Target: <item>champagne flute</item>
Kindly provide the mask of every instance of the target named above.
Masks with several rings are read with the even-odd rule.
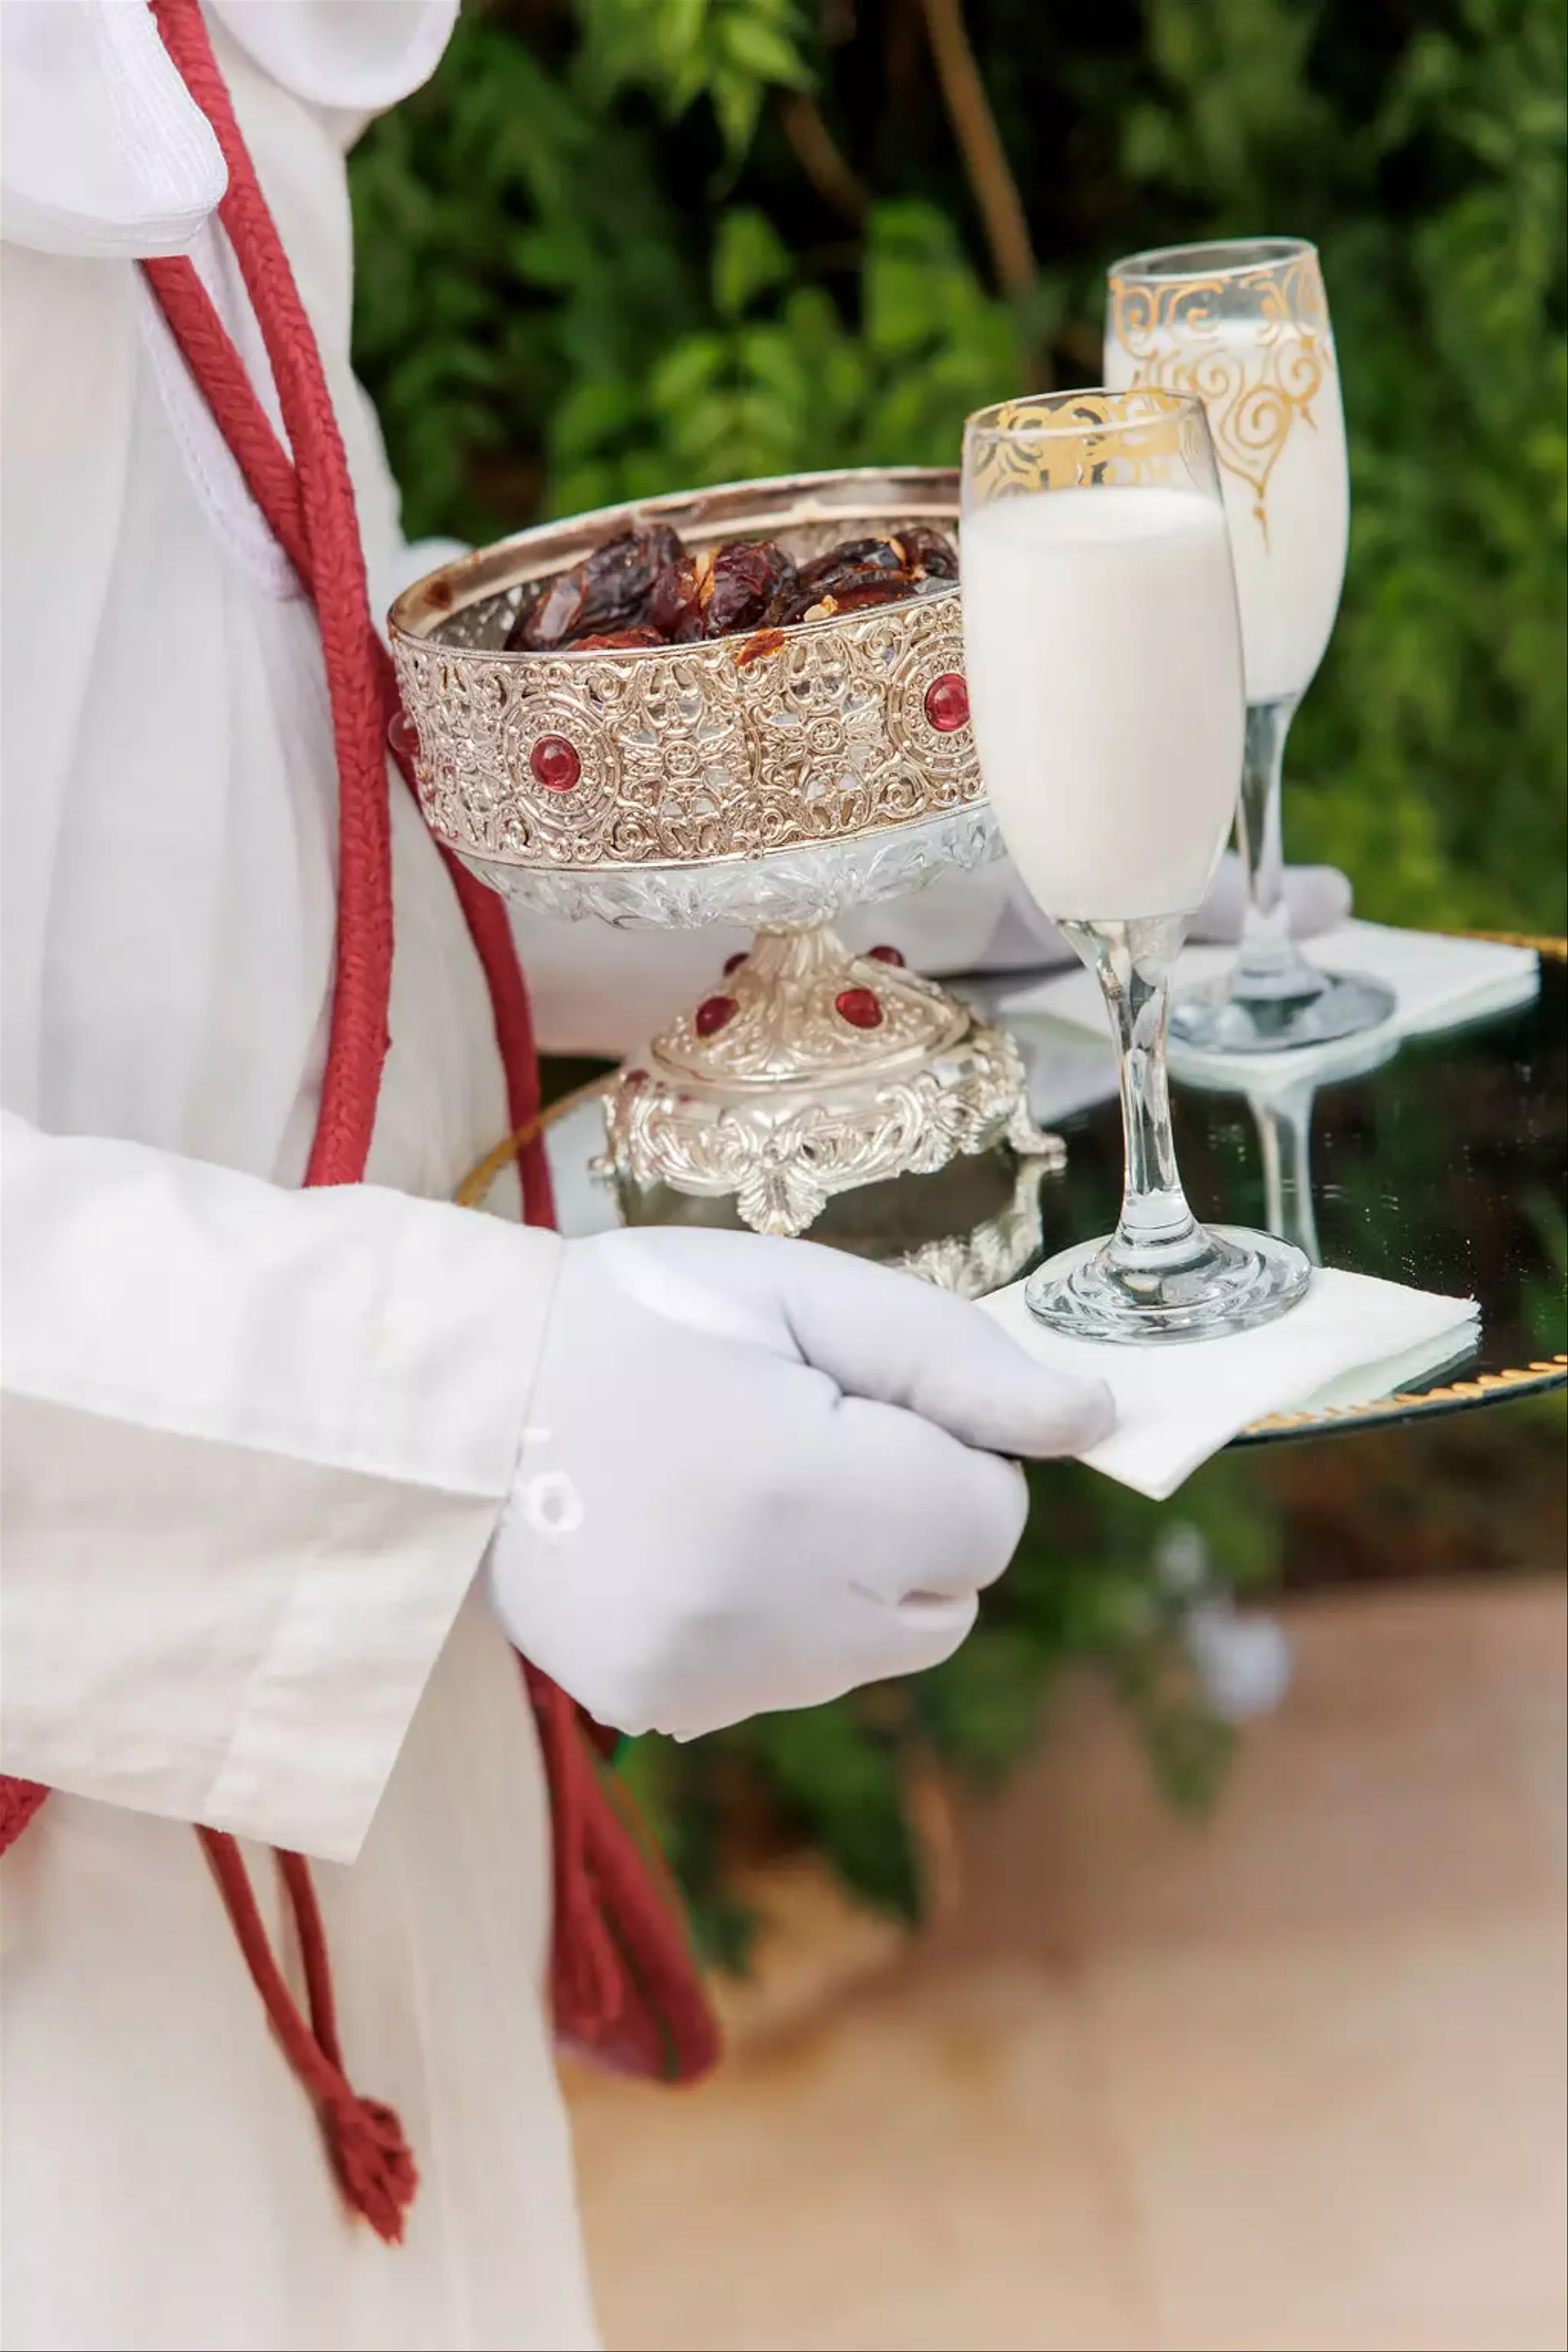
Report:
[[[1247,882],[1247,910],[1237,961],[1226,981],[1174,1003],[1171,1032],[1184,1046],[1229,1054],[1277,1051],[1356,1034],[1389,1019],[1396,1002],[1384,983],[1364,975],[1322,972],[1293,944],[1282,889],[1280,773],[1289,723],[1321,661],[1340,604],[1348,534],[1350,482],[1335,351],[1316,249],[1301,239],[1262,239],[1152,250],[1116,262],[1109,273],[1104,363],[1108,384],[1162,386],[1203,397],[1219,464],[1240,603],[1248,710],[1237,832]]]
[[[1302,1252],[1272,1236],[1199,1225],[1183,1195],[1172,1138],[1165,1054],[1168,977],[1188,920],[1205,896],[1233,820],[1245,725],[1242,653],[1235,583],[1215,461],[1201,401],[1162,390],[1061,394],[1005,404],[973,415],[965,428],[962,497],[964,661],[974,734],[992,806],[1024,884],[1101,981],[1117,1045],[1126,1157],[1123,1204],[1115,1234],[1058,1256],[1029,1279],[1029,1307],[1055,1328],[1087,1339],[1133,1343],[1211,1337],[1269,1320],[1301,1297],[1310,1275]]]

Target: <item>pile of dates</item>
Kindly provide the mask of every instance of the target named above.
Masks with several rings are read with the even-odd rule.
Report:
[[[695,558],[673,530],[657,525],[626,530],[601,544],[572,569],[529,587],[505,643],[505,650],[539,652],[667,646],[772,629],[898,601],[958,577],[957,551],[942,532],[915,524],[885,537],[850,540],[800,566],[773,541],[735,541]]]

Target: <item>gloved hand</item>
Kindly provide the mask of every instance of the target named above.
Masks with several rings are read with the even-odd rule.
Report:
[[[696,1736],[760,1712],[819,1704],[865,1682],[927,1668],[951,1654],[974,1622],[978,1592],[1005,1569],[1026,1521],[1026,1483],[1014,1457],[1071,1454],[1094,1443],[1114,1418],[1107,1391],[1041,1369],[975,1307],[912,1278],[811,1244],[721,1231],[639,1229],[569,1243],[565,1248],[512,1496],[491,1547],[487,1569],[493,1605],[515,1646],[609,1727]]]
[[[1294,938],[1307,939],[1331,929],[1350,917],[1353,894],[1347,876],[1330,866],[1285,867],[1282,888]],[[1226,851],[1208,896],[1191,923],[1189,936],[1195,940],[1223,943],[1239,942],[1246,908],[1246,886],[1241,862],[1235,851]]]

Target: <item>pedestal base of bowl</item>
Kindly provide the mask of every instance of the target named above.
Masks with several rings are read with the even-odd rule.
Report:
[[[756,1231],[791,1236],[805,1231],[835,1195],[910,1173],[928,1174],[1004,1140],[1020,1154],[1061,1165],[1061,1139],[1037,1128],[1027,1110],[1024,1066],[1015,1041],[934,983],[902,968],[889,952],[853,955],[826,923],[805,929],[761,931],[710,992],[617,1072],[605,1093],[606,1149],[600,1171],[621,1186],[668,1189],[700,1198],[732,1197],[741,1221]]]

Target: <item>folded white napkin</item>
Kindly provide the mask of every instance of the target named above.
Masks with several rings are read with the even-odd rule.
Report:
[[[1304,943],[1305,954],[1327,971],[1356,971],[1384,981],[1394,991],[1398,1008],[1389,1022],[1358,1038],[1274,1055],[1199,1055],[1173,1043],[1172,1071],[1198,1077],[1245,1075],[1247,1090],[1265,1090],[1281,1080],[1297,1083],[1313,1075],[1327,1082],[1339,1066],[1377,1045],[1498,1013],[1530,1001],[1539,985],[1539,961],[1534,950],[1497,942],[1404,929],[1351,920]],[[1109,1026],[1100,985],[1081,965],[1011,991],[1001,996],[999,1009],[1005,1020],[1037,1014],[1104,1036]],[[1173,985],[1176,992],[1223,977],[1235,961],[1235,947],[1190,946],[1180,954]]]
[[[1111,1434],[1082,1457],[1089,1465],[1157,1501],[1172,1495],[1192,1472],[1251,1423],[1274,1413],[1370,1401],[1391,1393],[1468,1353],[1479,1334],[1477,1303],[1342,1271],[1317,1269],[1306,1297],[1277,1321],[1246,1333],[1202,1341],[1130,1347],[1073,1339],[1051,1331],[1027,1310],[1021,1281],[979,1302],[1037,1360],[1063,1371],[1103,1379],[1115,1398],[1119,1421]]]

